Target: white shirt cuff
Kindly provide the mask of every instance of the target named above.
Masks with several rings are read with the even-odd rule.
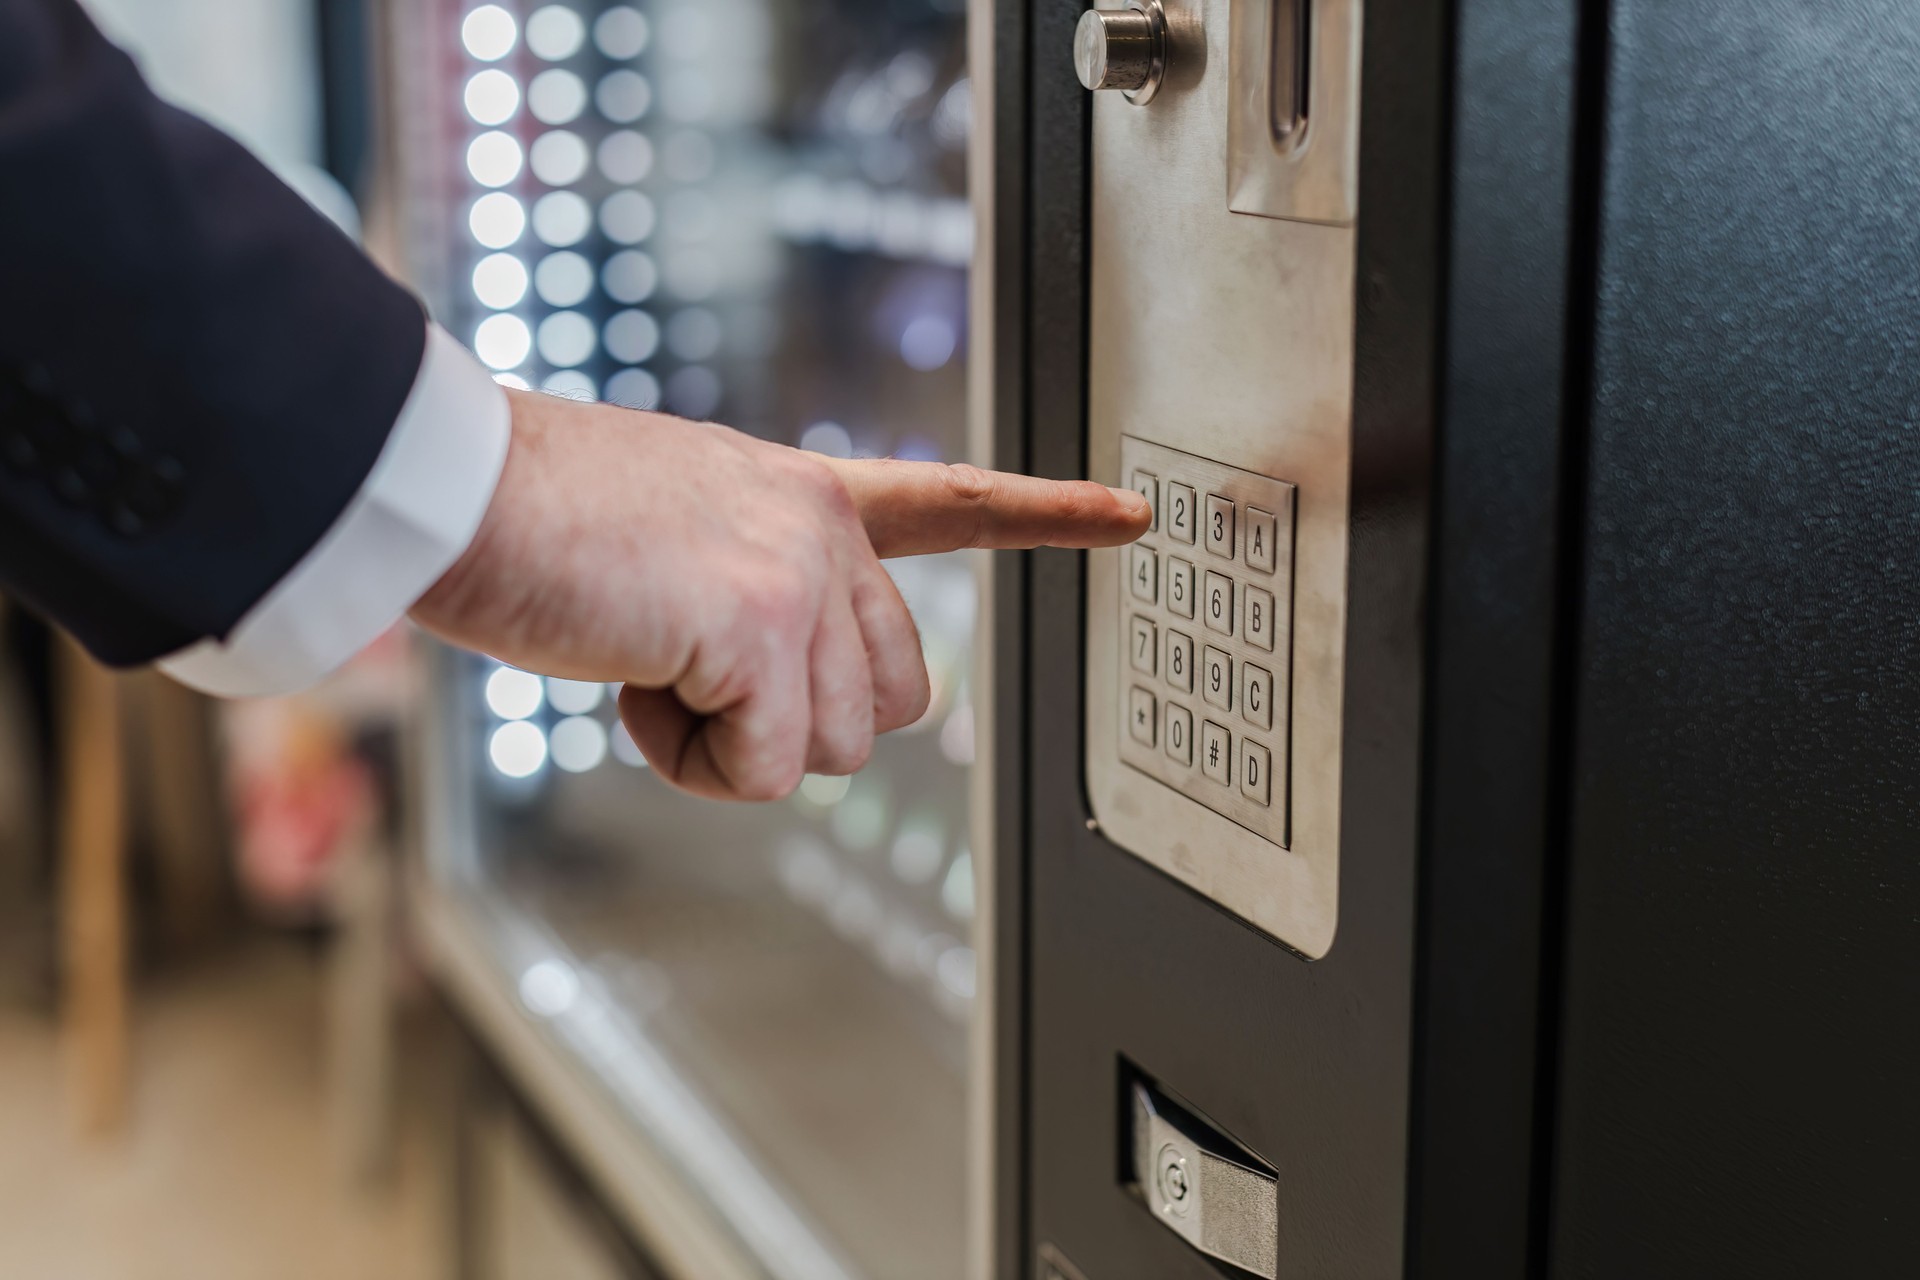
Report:
[[[475,536],[505,464],[510,436],[510,409],[504,392],[473,357],[439,326],[430,325],[422,365],[388,440],[358,493],[320,541],[240,622],[226,640],[208,639],[160,660],[159,668],[186,685],[221,697],[265,696],[293,692],[316,683],[385,632],[459,559]]]

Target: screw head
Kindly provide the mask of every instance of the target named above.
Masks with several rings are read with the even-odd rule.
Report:
[[[1163,1212],[1184,1217],[1191,1211],[1193,1200],[1193,1190],[1190,1180],[1185,1153],[1176,1145],[1169,1143],[1161,1148],[1156,1161],[1156,1183],[1161,1199]]]

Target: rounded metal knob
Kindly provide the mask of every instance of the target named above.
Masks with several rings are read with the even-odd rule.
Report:
[[[1157,89],[1164,70],[1166,41],[1164,17],[1156,0],[1150,8],[1143,6],[1114,10],[1087,9],[1076,27],[1074,50],[1076,70],[1081,83],[1089,90],[1118,89],[1136,104],[1148,101]]]

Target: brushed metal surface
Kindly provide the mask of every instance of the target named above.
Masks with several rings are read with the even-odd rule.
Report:
[[[1107,94],[1094,97],[1088,451],[1091,478],[1122,486],[1121,439],[1126,434],[1296,485],[1294,612],[1291,671],[1290,846],[1287,850],[1124,764],[1114,690],[1120,681],[1122,555],[1114,550],[1090,553],[1088,565],[1086,779],[1093,814],[1108,838],[1310,958],[1332,947],[1338,920],[1341,758],[1349,524],[1355,237],[1352,227],[1235,215],[1226,206],[1230,0],[1180,0],[1168,5],[1169,79],[1155,103],[1143,110]]]
[[[1357,147],[1361,0],[1232,0],[1228,185],[1230,209],[1242,214],[1349,225],[1355,218],[1358,175]],[[1299,6],[1305,6],[1305,113],[1299,120],[1281,120],[1280,57],[1276,50],[1276,20],[1294,19]]]

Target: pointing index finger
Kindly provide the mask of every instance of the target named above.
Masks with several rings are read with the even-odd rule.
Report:
[[[936,553],[964,548],[1101,547],[1130,543],[1146,531],[1151,512],[1142,494],[1089,481],[1061,481],[985,470],[967,465],[880,459],[822,459],[847,486],[877,555],[883,558]]]

